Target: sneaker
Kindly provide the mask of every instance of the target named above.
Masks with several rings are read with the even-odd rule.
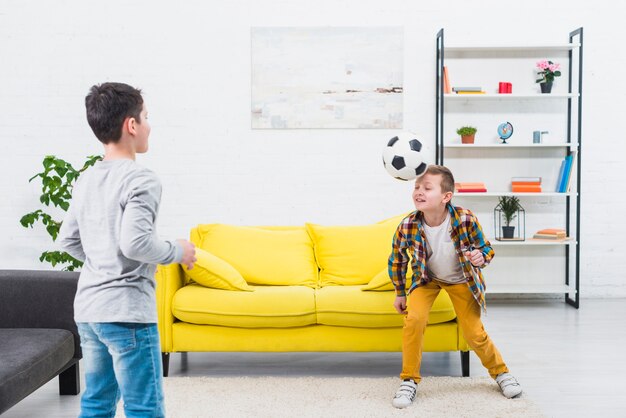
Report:
[[[405,408],[409,406],[413,401],[415,399],[417,387],[417,383],[410,379],[407,379],[402,382],[392,402],[393,406],[397,408]]]
[[[506,372],[498,375],[495,380],[499,385],[503,395],[507,398],[516,398],[520,396],[522,392],[522,388],[515,378],[510,373]]]

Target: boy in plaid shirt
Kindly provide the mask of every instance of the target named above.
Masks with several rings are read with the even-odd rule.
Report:
[[[416,181],[412,197],[416,210],[403,219],[394,235],[392,252],[388,261],[389,274],[396,289],[394,307],[398,313],[405,315],[403,333],[403,363],[400,378],[403,380],[392,402],[395,407],[404,408],[410,405],[415,398],[417,386],[421,379],[420,372],[422,340],[431,307],[441,289],[446,290],[452,302],[465,339],[500,387],[504,396],[508,398],[519,397],[522,392],[520,385],[510,373],[499,352],[484,329],[480,316],[485,307],[485,285],[481,271],[493,258],[494,252],[484,235],[476,216],[471,211],[450,204],[454,191],[454,178],[449,169],[443,166],[432,165]],[[410,261],[414,274],[407,294],[405,289],[407,268]]]

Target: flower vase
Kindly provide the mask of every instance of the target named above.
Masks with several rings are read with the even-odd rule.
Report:
[[[553,82],[542,82],[541,84],[540,82],[541,93],[545,94],[550,93],[552,88]]]

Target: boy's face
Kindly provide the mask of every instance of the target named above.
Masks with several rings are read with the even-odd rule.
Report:
[[[439,174],[429,174],[427,173],[417,179],[415,183],[415,187],[412,196],[415,208],[423,212],[431,212],[441,210],[449,202],[452,197],[452,192],[443,192],[441,188],[442,176]]]
[[[148,121],[148,116],[147,109],[144,102],[142,110],[140,114],[140,123],[135,123],[135,128],[136,132],[135,139],[135,151],[138,153],[144,153],[148,151],[149,144],[148,141],[151,129],[150,125]]]

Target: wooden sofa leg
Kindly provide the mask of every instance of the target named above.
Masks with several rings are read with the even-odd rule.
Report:
[[[59,374],[59,391],[60,395],[78,395],[80,392],[80,379],[79,362],[78,360],[74,361],[76,362]]]
[[[162,363],[163,373],[163,377],[168,377],[169,371],[169,365],[170,353],[168,353],[162,352]]]
[[[460,352],[461,356],[462,374],[463,377],[469,377],[470,375],[470,352],[468,351],[462,351]]]

